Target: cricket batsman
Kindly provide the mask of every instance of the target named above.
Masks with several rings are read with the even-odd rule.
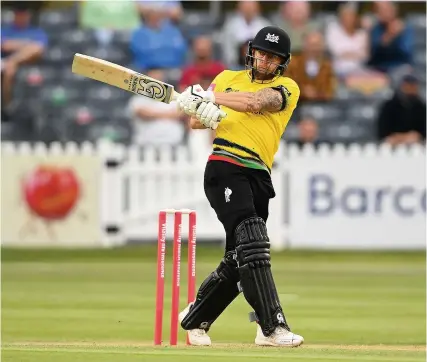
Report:
[[[257,325],[255,344],[262,346],[295,347],[301,345],[305,339],[291,331],[281,306],[271,269],[270,246],[266,223],[268,216],[269,200],[275,196],[271,178],[271,172],[274,156],[278,149],[281,137],[296,106],[300,93],[298,85],[284,74],[291,59],[290,38],[285,31],[277,27],[268,26],[260,30],[248,47],[246,59],[246,70],[238,71],[225,70],[216,77],[207,91],[196,85],[188,87],[177,99],[178,108],[191,116],[191,128],[196,129],[216,129],[216,137],[213,143],[213,151],[208,160],[204,176],[204,190],[210,204],[225,229],[226,237],[225,255],[217,268],[204,280],[199,289],[195,300],[179,314],[182,328],[188,331],[191,345],[210,345],[211,341],[207,333],[214,322],[241,291],[253,310]]]

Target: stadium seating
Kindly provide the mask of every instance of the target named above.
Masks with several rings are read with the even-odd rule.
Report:
[[[90,55],[126,66],[132,66],[128,47],[130,31],[115,31],[109,44],[100,44],[93,29],[79,29],[77,5],[69,9],[47,10],[40,13],[38,24],[48,32],[49,46],[43,57],[42,62],[36,65],[21,68],[18,72],[14,92],[17,99],[30,103],[35,119],[46,119],[42,122],[35,122],[40,134],[52,129],[59,140],[90,140],[105,136],[109,132],[118,139],[127,142],[130,134],[129,121],[126,117],[125,110],[130,94],[117,89],[94,82],[71,73],[71,64],[74,53],[78,52]],[[305,103],[300,105],[295,113],[283,139],[295,139],[298,132],[295,121],[301,116],[311,116],[318,120],[321,138],[329,142],[369,142],[375,140],[375,131],[376,112],[379,102],[391,96],[391,89],[367,95],[362,94],[341,85],[337,88],[335,100],[325,103]],[[185,11],[180,27],[185,37],[189,40],[200,34],[211,34],[214,39],[214,52],[217,59],[221,59],[221,49],[219,45],[220,30],[220,20],[212,16],[206,11]],[[415,70],[422,83],[422,92],[425,97],[426,67],[426,20],[423,14],[409,14],[405,20],[413,27],[415,34]],[[181,74],[180,70],[169,70],[166,75],[166,79],[170,84],[178,85]],[[2,131],[2,139],[16,138],[16,131],[13,124],[8,124]],[[318,13],[314,15],[323,25],[336,18],[334,13]],[[12,16],[11,11],[3,11],[1,15],[2,24],[10,23]],[[227,13],[220,16],[224,19],[231,15]],[[87,126],[83,126],[77,122],[87,122]],[[47,126],[46,122],[53,122],[53,126]],[[266,17],[275,17],[274,12]]]

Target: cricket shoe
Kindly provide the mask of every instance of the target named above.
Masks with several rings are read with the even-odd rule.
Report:
[[[301,336],[293,333],[284,328],[285,327],[278,326],[275,330],[271,335],[266,337],[263,333],[261,328],[259,324],[257,324],[257,334],[255,340],[255,344],[261,346],[289,347],[295,347],[299,346],[304,342],[304,338]]]
[[[198,346],[210,346],[211,344],[211,340],[210,338],[204,329],[193,329],[187,331],[188,335],[189,342],[191,345]],[[190,303],[184,310],[179,313],[179,318],[180,324],[182,321],[189,312],[191,307],[193,303]]]

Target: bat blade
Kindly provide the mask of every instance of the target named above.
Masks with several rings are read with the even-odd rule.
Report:
[[[179,94],[174,90],[174,86],[139,73],[127,68],[98,58],[76,53],[73,60],[72,69],[73,73],[105,83],[136,94],[144,96],[163,103],[169,103],[177,98]]]

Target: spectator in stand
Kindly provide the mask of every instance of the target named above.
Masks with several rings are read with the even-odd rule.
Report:
[[[392,99],[385,102],[380,109],[377,123],[378,135],[379,140],[393,145],[419,143],[425,141],[426,135],[426,106],[425,102],[419,95],[419,88],[418,79],[413,75],[405,75],[402,80],[399,88],[395,93]]]
[[[318,134],[318,125],[315,119],[311,116],[307,116],[299,121],[298,124],[299,136],[297,142],[298,146],[302,147],[306,144],[311,144],[315,146],[319,145]]]
[[[414,36],[411,28],[400,19],[398,18],[397,9],[397,4],[388,1],[376,2],[375,6],[377,21],[371,30],[370,58],[368,64],[375,69],[384,72],[389,73],[402,66],[411,65],[413,60],[413,50],[414,46],[413,41]]]
[[[334,96],[335,78],[331,63],[326,57],[325,53],[323,35],[319,32],[308,33],[304,40],[304,47],[302,55],[293,56],[285,75],[293,79],[299,85],[301,92],[300,97],[300,101],[324,101],[329,100]]]
[[[182,6],[180,1],[159,1],[141,0],[137,0],[139,13],[144,18],[151,8],[156,7],[162,12],[162,16],[166,19],[168,19],[172,22],[179,23],[182,18],[183,12]]]
[[[133,142],[141,146],[150,145],[160,146],[167,145],[178,145],[183,142],[185,127],[183,120],[183,116],[177,109],[174,103],[168,104],[158,102],[146,97],[135,95],[130,99],[127,110],[132,122],[134,129],[134,135]],[[154,69],[146,71],[147,75],[161,81],[165,81],[165,75],[163,71]]]
[[[203,78],[211,81],[226,68],[220,61],[215,61],[213,58],[213,46],[211,38],[207,36],[198,36],[193,41],[193,54],[194,58],[193,63],[187,66],[183,70],[182,77],[180,81],[180,87],[181,91],[193,84],[197,84],[199,79]]]
[[[133,55],[133,65],[136,70],[143,71],[147,69],[160,68],[180,68],[184,65],[187,49],[187,45],[179,29],[168,20],[164,18],[164,13],[161,7],[153,6],[146,6],[144,16],[144,24],[134,31],[131,37],[130,48]]]
[[[258,1],[239,1],[237,4],[237,13],[225,22],[223,30],[223,54],[226,64],[231,67],[237,63],[239,55],[239,48],[240,44],[248,39],[252,39],[261,28],[270,25],[269,21],[260,15],[260,6]]]
[[[353,3],[341,4],[338,11],[340,21],[328,24],[326,31],[326,39],[327,47],[332,56],[333,65],[334,71],[337,76],[344,77],[350,74],[362,71],[368,56],[368,43],[367,32],[360,27],[360,23],[357,11],[357,4]]]
[[[12,101],[14,78],[19,67],[25,64],[33,63],[37,61],[41,58],[48,43],[47,34],[41,29],[31,25],[31,16],[30,11],[22,7],[18,7],[14,12],[14,20],[12,25],[8,26],[2,26],[1,31],[1,55],[2,91],[2,111],[7,113]]]
[[[311,4],[307,1],[286,1],[280,5],[280,13],[273,18],[273,23],[281,28],[286,30],[290,37],[292,42],[292,54],[295,55],[302,51],[305,36],[309,33],[321,30],[320,29],[320,24],[310,18],[311,14]]]

